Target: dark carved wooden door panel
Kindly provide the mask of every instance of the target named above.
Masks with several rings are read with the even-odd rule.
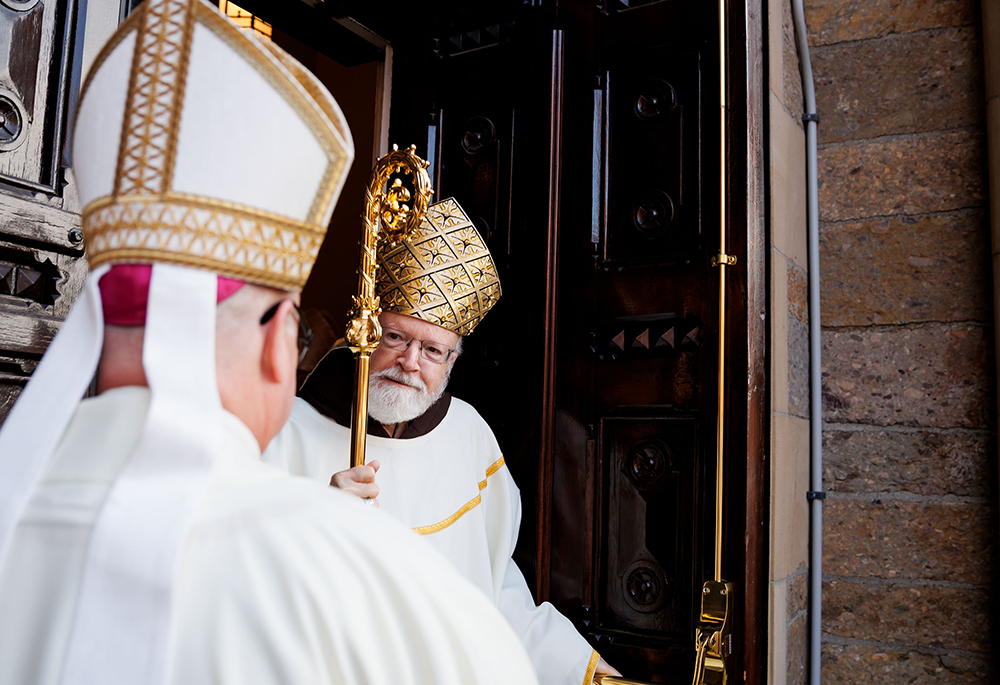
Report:
[[[67,186],[63,150],[72,86],[80,78],[73,65],[79,65],[77,35],[78,5],[72,0],[0,0],[0,421],[3,420],[79,291],[86,273],[76,202],[72,188]]]

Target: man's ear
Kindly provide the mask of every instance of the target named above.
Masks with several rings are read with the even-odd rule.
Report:
[[[289,334],[289,330],[295,330],[290,319],[292,315],[293,303],[289,300],[283,300],[279,306],[274,316],[264,327],[265,333],[261,356],[261,369],[262,375],[269,383],[282,384],[287,381],[289,376],[295,376],[298,356],[297,342],[294,334]]]

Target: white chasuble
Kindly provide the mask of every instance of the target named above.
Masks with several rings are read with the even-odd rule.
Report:
[[[417,537],[389,517],[344,494],[303,478],[295,478],[263,462],[254,436],[235,416],[224,414],[225,440],[176,572],[168,673],[170,684],[446,685],[533,683],[534,674],[518,638],[487,600]],[[82,401],[52,458],[17,530],[0,581],[0,685],[51,685],[59,681],[78,598],[91,533],[110,488],[125,466],[148,411],[149,393],[145,388],[122,388]]]
[[[511,558],[521,521],[520,496],[489,426],[470,405],[452,396],[446,416],[430,433],[404,440],[367,435],[366,460],[381,462],[376,478],[379,507],[419,533],[489,597],[521,638],[541,685],[589,685],[599,656],[569,621],[547,602],[537,607],[522,574]],[[350,430],[321,414],[302,398],[296,398],[290,421],[264,453],[265,461],[328,484],[333,474],[349,468]]]

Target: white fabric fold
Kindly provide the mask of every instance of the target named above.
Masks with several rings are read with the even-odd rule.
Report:
[[[143,346],[143,363],[152,398],[142,432],[126,468],[117,479],[101,511],[91,541],[62,678],[63,685],[117,684],[158,685],[169,681],[168,662],[175,573],[183,546],[212,474],[213,461],[222,441],[222,408],[215,375],[216,276],[210,272],[167,264],[153,265]]]
[[[98,282],[110,267],[104,266],[96,269],[89,275],[82,292],[0,429],[0,569],[1,573],[15,532],[48,462],[96,371],[103,343],[103,313]]]

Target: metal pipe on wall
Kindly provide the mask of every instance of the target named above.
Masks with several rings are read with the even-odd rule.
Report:
[[[809,308],[810,392],[810,490],[807,494],[810,506],[809,617],[809,682],[813,685],[820,685],[822,596],[822,513],[823,489],[821,371],[821,342],[817,150],[817,135],[818,119],[803,4],[802,0],[792,0],[791,4],[804,94],[807,167],[806,171],[807,205]]]

